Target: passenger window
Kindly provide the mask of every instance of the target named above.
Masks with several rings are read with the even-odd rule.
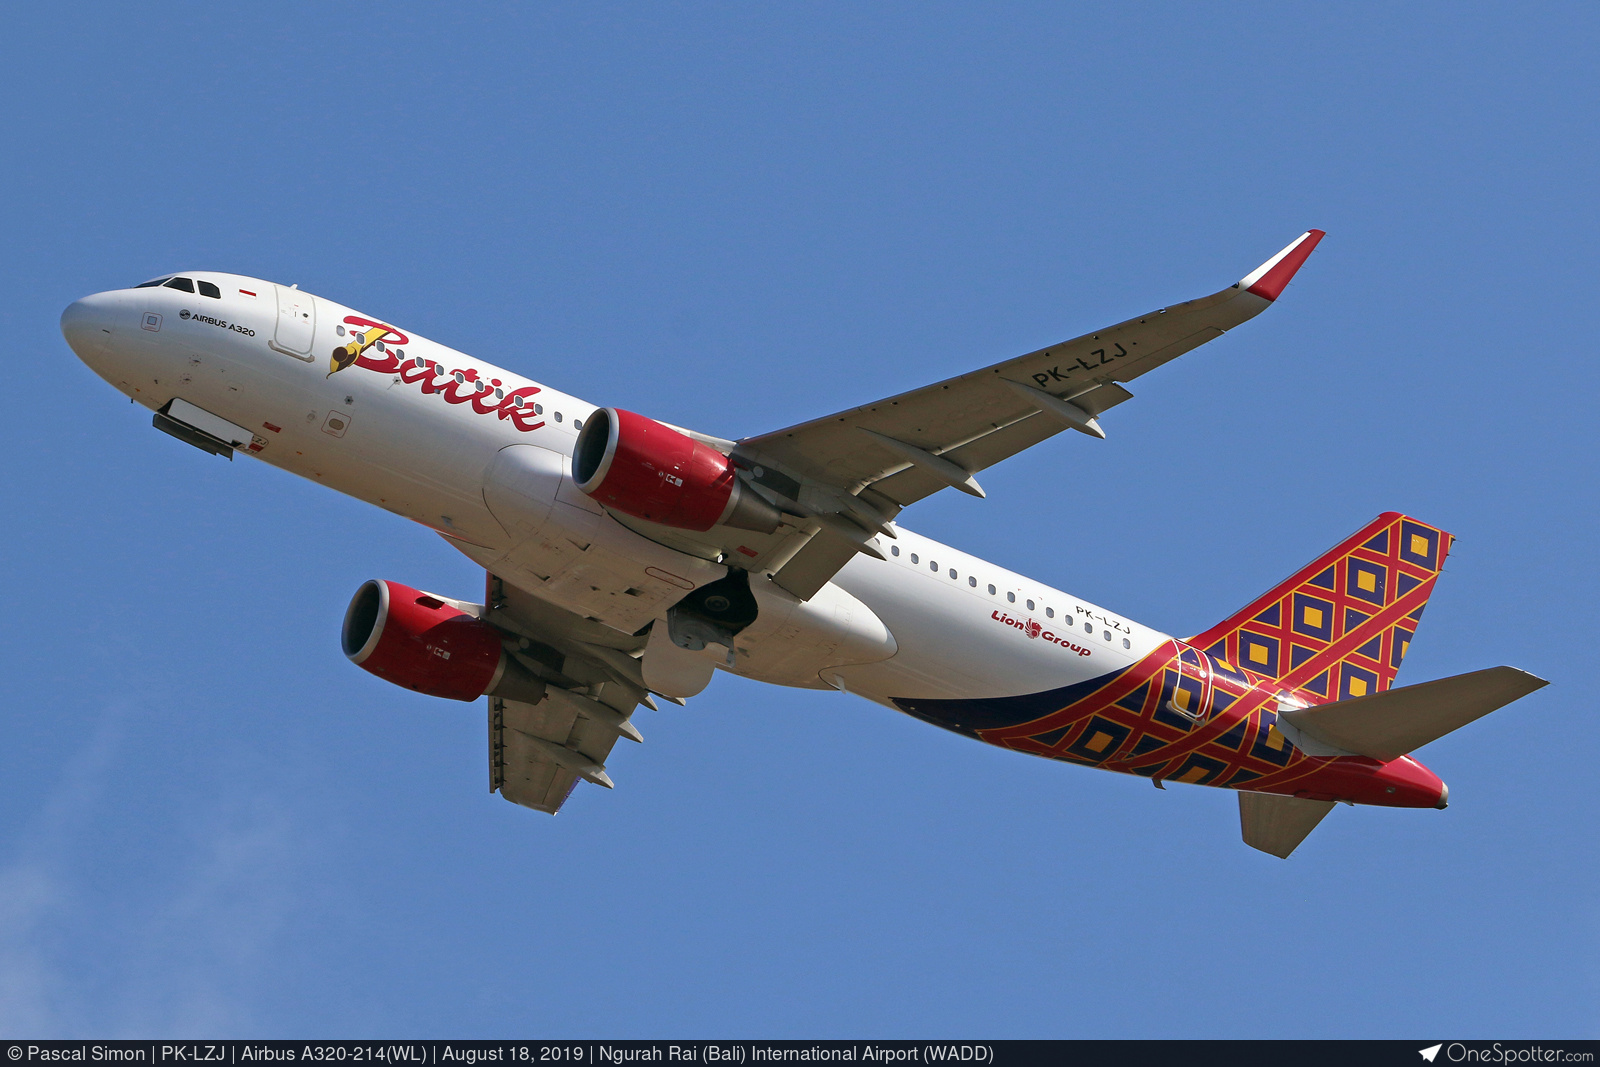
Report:
[[[891,548],[891,555],[897,557],[902,553],[898,545],[892,545]]]
[[[975,588],[977,585],[976,577],[970,576],[968,577],[969,586]]]
[[[188,278],[178,277],[173,277],[165,283],[166,287],[172,288],[189,293],[194,293],[194,288],[192,280]]]
[[[1093,630],[1093,622],[1085,620],[1084,624],[1084,628],[1085,632],[1092,634]]]
[[[1127,638],[1122,639],[1122,646],[1125,650],[1131,648],[1131,641]]]
[[[1054,618],[1055,615],[1053,607],[1047,607],[1045,611],[1047,618]]]
[[[953,579],[957,579],[958,577],[957,571],[952,567],[948,572],[949,578]]]
[[[997,591],[995,586],[992,584],[987,584],[987,591],[989,595],[995,595]]]
[[[197,281],[199,294],[206,297],[221,299],[220,288],[212,283],[204,280]]]
[[[1016,594],[1013,592],[1007,592],[1007,598],[1008,602],[1015,603],[1016,599]]]
[[[930,568],[933,572],[937,573],[939,566],[936,561],[930,561]]]
[[[343,337],[346,333],[345,327],[342,325],[336,325],[335,330],[337,336]]]
[[[917,553],[911,553],[910,560],[913,564],[917,564],[919,561],[919,557]]]
[[[554,420],[558,423],[562,422],[563,418],[562,413],[558,412],[554,412]]]
[[[1035,602],[1031,599],[1026,600],[1026,606],[1028,610],[1034,610],[1035,606]]]
[[[139,283],[133,288],[155,287],[163,285],[171,276],[162,276],[162,277]]]
[[[544,410],[541,404],[534,404],[534,413],[537,415],[542,415]]]
[[[1112,636],[1110,631],[1104,631],[1103,635],[1103,639],[1108,642],[1112,641]]]
[[[580,419],[575,419],[574,424],[574,428],[580,430],[583,428],[583,421]]]

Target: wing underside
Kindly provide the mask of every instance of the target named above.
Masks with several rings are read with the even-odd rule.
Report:
[[[1323,235],[1313,229],[1243,280],[1214,294],[1156,310],[1133,319],[1013,359],[870,404],[739,442],[741,452],[779,462],[793,472],[855,492],[869,486],[902,507],[950,484],[882,440],[888,438],[952,462],[970,474],[1078,424],[1036,393],[1072,406],[1087,420],[1132,396],[1118,387],[1217,337],[1268,308],[1282,287],[1262,284],[1274,269],[1296,270]]]
[[[617,733],[594,728],[594,724],[548,697],[536,705],[489,697],[489,747],[491,792],[497,789],[507,801],[555,815],[587,771],[591,775],[605,775],[605,763],[617,738]]]
[[[973,475],[1069,428],[1103,438],[1097,416],[1132,397],[1124,384],[1219,336],[1269,307],[1321,238],[1323,232],[1312,229],[1236,284],[1211,295],[1162,308],[1107,328],[947,380],[822,418],[737,442],[733,455],[755,483],[798,502],[798,511],[812,519],[801,531],[809,540],[774,571],[774,580],[801,597],[808,597],[857,552],[878,553],[872,542],[902,508],[946,487],[983,496]]]
[[[651,703],[638,658],[645,642],[559,608],[490,574],[484,618],[507,634],[507,650],[525,670],[545,683],[544,697],[536,703],[488,696],[488,746],[490,790],[521,806],[555,815],[581,780],[612,788],[607,762],[619,737],[643,741],[630,718],[638,705]]]

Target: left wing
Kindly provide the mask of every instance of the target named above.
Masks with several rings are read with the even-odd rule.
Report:
[[[876,532],[883,532],[899,509],[948,486],[982,497],[974,474],[1070,427],[1103,438],[1096,416],[1132,396],[1122,385],[1245,322],[1270,306],[1324,235],[1312,229],[1240,281],[1212,295],[1156,310],[1126,322],[961,376],[823,418],[740,441],[733,454],[758,482],[782,495],[794,495],[786,486],[810,484],[822,488],[824,499],[805,506],[820,534],[774,576],[776,580],[806,597],[846,561]]]
[[[1269,307],[1324,235],[1312,229],[1242,280],[1215,294],[1157,310],[1114,326],[967,374],[830,416],[738,442],[738,455],[777,462],[801,475],[856,492],[869,486],[902,507],[949,485],[961,485],[977,472],[1071,426],[1094,433],[1094,416],[1132,396],[1115,383],[1128,382],[1244,322]],[[920,461],[909,449],[941,459],[967,473],[962,479]]]

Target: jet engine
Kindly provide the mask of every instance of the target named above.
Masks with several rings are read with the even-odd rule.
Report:
[[[489,694],[534,704],[544,696],[545,684],[503,651],[501,631],[442,598],[393,582],[372,579],[359,588],[348,607],[342,630],[342,648],[349,659],[362,668],[396,685],[432,696],[467,701]]]
[[[729,456],[677,430],[636,413],[604,407],[590,415],[576,442],[572,465],[577,488],[600,503],[631,516],[670,527],[704,532],[719,524],[768,534],[783,520],[778,510],[741,480]]]

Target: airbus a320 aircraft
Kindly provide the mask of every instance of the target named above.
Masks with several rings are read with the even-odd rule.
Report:
[[[156,428],[217,456],[243,452],[426,525],[487,571],[482,604],[376,579],[359,587],[343,620],[342,649],[355,664],[392,683],[440,698],[487,702],[489,786],[511,802],[555,814],[580,780],[612,787],[608,761],[618,737],[641,741],[631,715],[654,694],[679,703],[703,690],[717,669],[779,685],[848,692],[989,744],[1069,763],[1237,791],[1245,842],[1286,857],[1336,803],[1445,808],[1448,788],[1410,752],[1546,683],[1510,666],[1390,689],[1450,547],[1451,535],[1404,514],[1382,514],[1241,610],[1194,637],[1179,639],[900,527],[900,510],[941,489],[984,496],[974,474],[1067,429],[1101,439],[1100,416],[1132,396],[1123,385],[1241,324],[1271,306],[1324,234],[1313,229],[1229,288],[936,384],[788,428],[733,442],[583,401],[315,295],[256,278],[194,270],[82,298],[63,312],[61,329],[76,354],[106,381],[153,411]]]

